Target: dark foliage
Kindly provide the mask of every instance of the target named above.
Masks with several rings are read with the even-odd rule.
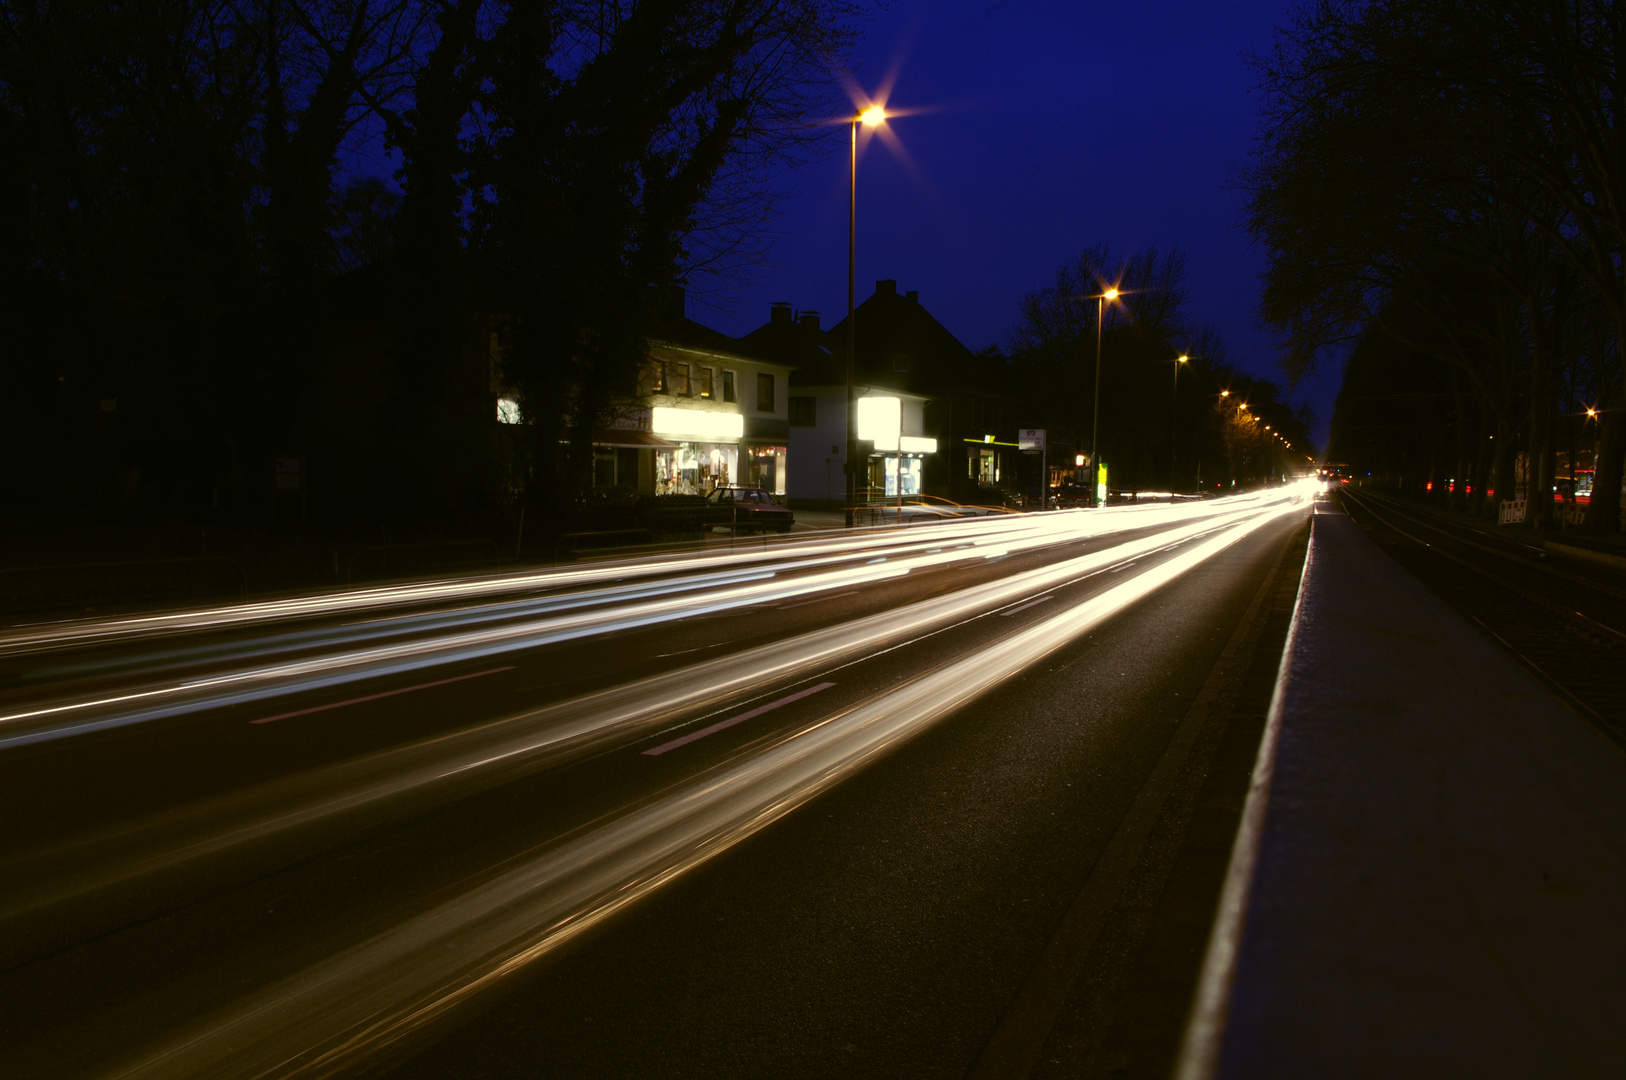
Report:
[[[1009,346],[1025,400],[1035,405],[1035,423],[1090,448],[1094,415],[1098,310],[1104,315],[1100,336],[1100,459],[1108,465],[1111,485],[1139,489],[1172,486],[1180,491],[1261,482],[1307,465],[1309,417],[1279,403],[1271,383],[1243,378],[1229,362],[1223,343],[1211,328],[1193,325],[1186,312],[1185,259],[1183,252],[1150,250],[1120,260],[1101,244],[1058,269],[1054,284],[1026,295]],[[1117,301],[1097,301],[1109,286],[1121,290]],[[1176,376],[1177,357],[1189,357]],[[1238,407],[1249,402],[1251,413]]]
[[[1617,529],[1626,422],[1620,398],[1626,327],[1626,270],[1620,263],[1626,192],[1617,90],[1623,15],[1613,3],[1548,0],[1320,0],[1303,8],[1270,55],[1256,60],[1268,104],[1249,183],[1249,224],[1270,255],[1261,313],[1283,332],[1289,370],[1299,374],[1354,347],[1349,378],[1361,381],[1360,392],[1344,396],[1352,416],[1336,422],[1332,456],[1367,455],[1355,466],[1416,490],[1478,501],[1491,488],[1499,498],[1554,489],[1562,436],[1588,405],[1601,405],[1607,421],[1595,455],[1598,475],[1588,523],[1601,530]],[[1391,378],[1389,419],[1374,425],[1357,402],[1374,400],[1377,370]],[[1539,529],[1551,523],[1551,498],[1532,500],[1530,522]],[[1413,417],[1421,428],[1401,432],[1396,417]],[[1407,403],[1434,400],[1431,412]]]
[[[118,4],[7,0],[0,4],[0,248],[7,355],[0,387],[9,513],[61,521],[193,520],[255,530],[302,528],[368,534],[382,525],[454,532],[509,513],[515,493],[577,494],[588,433],[640,362],[654,290],[694,273],[725,274],[761,231],[781,166],[817,149],[823,129],[808,124],[835,99],[829,59],[847,45],[846,0],[649,0],[586,4],[560,0],[348,0]],[[491,403],[499,381],[519,387],[530,422],[521,439],[499,430]],[[346,175],[339,165],[359,152],[399,162],[394,181]]]

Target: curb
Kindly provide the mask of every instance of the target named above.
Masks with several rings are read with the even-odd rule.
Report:
[[[1613,554],[1571,544],[1562,543],[1551,540],[1543,540],[1543,548],[1566,557],[1573,558],[1609,567],[1618,570],[1626,570],[1626,555]]]

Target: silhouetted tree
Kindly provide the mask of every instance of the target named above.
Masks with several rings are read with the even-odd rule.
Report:
[[[1580,362],[1578,340],[1564,332],[1578,309],[1597,302],[1612,314],[1618,343],[1626,328],[1626,283],[1620,263],[1623,182],[1614,90],[1621,14],[1602,0],[1460,3],[1447,0],[1326,0],[1307,6],[1258,66],[1267,98],[1264,127],[1250,183],[1249,223],[1270,254],[1262,313],[1285,332],[1289,370],[1302,374],[1324,354],[1388,324],[1382,313],[1402,310],[1440,322],[1433,346],[1407,350],[1413,362],[1453,365],[1458,389],[1472,396],[1496,429],[1498,446],[1493,482],[1501,496],[1511,495],[1512,447],[1524,436],[1536,490],[1550,491],[1554,460],[1553,421],[1565,373]],[[1601,461],[1592,521],[1601,528],[1616,528],[1625,427],[1619,448]],[[1463,280],[1506,301],[1517,318],[1463,317]],[[1547,500],[1539,500],[1533,522],[1544,523]],[[1485,327],[1492,327],[1493,347],[1484,347]]]

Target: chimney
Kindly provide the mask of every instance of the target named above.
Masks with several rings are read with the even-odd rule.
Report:
[[[876,282],[875,291],[876,295],[880,295],[897,296],[897,283],[895,279],[883,279]]]
[[[918,291],[911,290],[905,294],[908,302],[913,305],[918,305]]]
[[[816,311],[805,311],[799,312],[798,325],[805,330],[816,332],[820,330],[820,314]]]
[[[770,312],[770,324],[774,325],[791,323],[793,319],[791,307],[788,302],[776,302],[771,305]]]

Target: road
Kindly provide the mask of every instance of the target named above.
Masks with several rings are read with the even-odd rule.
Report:
[[[1206,502],[968,521],[537,574],[432,583],[153,618],[13,629],[0,642],[0,810],[11,825],[1,840],[0,1035],[14,1076],[511,1075],[998,1075],[1105,1059],[1100,1041],[1131,974],[1088,957],[1127,942],[1118,896],[1141,887],[1155,907],[1227,731],[1207,718],[1240,670],[1274,670],[1267,646],[1253,664],[1262,608],[1307,510],[1301,491]]]

